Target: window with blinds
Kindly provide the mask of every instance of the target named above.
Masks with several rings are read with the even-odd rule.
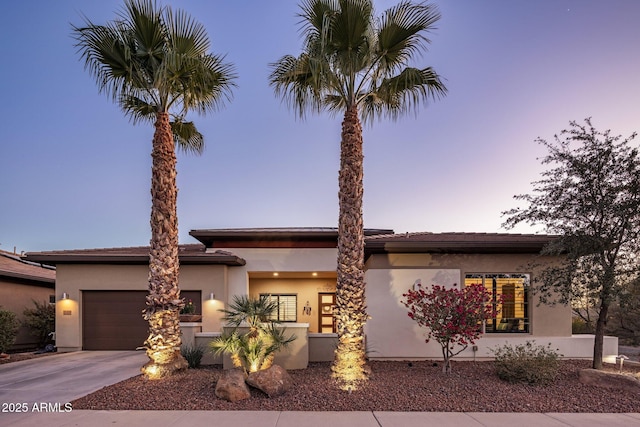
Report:
[[[529,306],[528,289],[530,282],[530,278],[529,274],[519,274],[493,273],[491,274],[466,274],[465,279],[465,285],[468,286],[474,284],[483,284],[485,288],[491,295],[491,303],[497,309],[497,313],[496,317],[486,321],[485,328],[485,333],[528,333],[530,328],[529,315]]]
[[[273,314],[269,320],[281,322],[297,322],[297,294],[260,294],[261,297],[266,297],[270,301],[276,302],[278,305],[278,310]]]

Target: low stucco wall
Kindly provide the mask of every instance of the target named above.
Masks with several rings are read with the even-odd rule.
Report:
[[[201,363],[205,365],[223,364],[223,360],[222,355],[215,355],[211,349],[210,344],[213,340],[222,334],[219,332],[198,332],[200,333],[195,333],[194,338],[195,345],[199,346],[205,350]]]
[[[308,347],[308,362],[332,362],[334,358],[334,353],[337,343],[337,334],[328,334],[310,333],[307,335]],[[210,345],[211,341],[220,336],[220,332],[198,332],[194,334],[194,344],[205,349],[205,353],[202,360],[203,365],[223,364],[223,358],[221,355],[215,356],[210,349]],[[281,357],[287,357],[285,354]]]
[[[309,326],[307,323],[287,323],[280,326],[285,330],[285,336],[295,335],[296,339],[285,349],[277,352],[275,356],[274,363],[279,365],[284,368],[289,370],[294,369],[304,369],[308,367],[309,357],[309,348],[307,335]],[[228,355],[223,355],[222,360],[223,368],[226,369],[232,368],[232,363]],[[237,329],[242,333],[248,331],[248,327],[240,327]],[[222,329],[226,332],[234,328],[226,326]],[[203,334],[195,334],[198,339],[202,338],[204,340]],[[215,336],[211,335],[209,341]]]
[[[308,333],[309,351],[309,362],[329,362],[334,360],[334,353],[337,346],[338,338],[337,334]]]
[[[557,352],[567,359],[593,359],[594,335],[575,335],[568,337],[533,337],[521,334],[502,334],[498,336],[484,336],[475,341],[476,351],[470,345],[453,359],[458,360],[492,360],[494,356],[493,350],[506,344],[513,346],[523,344],[530,340],[536,345],[546,346],[550,345],[551,349]],[[395,352],[382,355],[373,351],[368,355],[371,360],[399,360],[442,359],[441,347],[434,340],[427,343],[422,341],[421,346],[403,351],[399,349]],[[604,336],[603,359],[606,363],[615,363],[615,358],[618,353],[618,337]]]

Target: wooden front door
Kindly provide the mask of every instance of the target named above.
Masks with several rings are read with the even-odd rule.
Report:
[[[336,297],[335,293],[318,293],[319,301],[318,305],[319,309],[319,333],[336,333],[336,326],[334,314],[334,310],[336,303]]]

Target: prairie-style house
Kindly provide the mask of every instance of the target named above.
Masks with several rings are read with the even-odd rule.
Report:
[[[572,335],[570,306],[540,305],[528,288],[539,271],[531,265],[555,261],[539,255],[542,248],[553,236],[491,233],[412,233],[396,234],[386,229],[365,229],[366,300],[370,319],[366,325],[367,352],[370,359],[417,359],[442,357],[437,343],[425,343],[423,330],[407,316],[407,310],[401,302],[403,294],[417,283],[457,287],[481,282],[497,302],[502,301],[499,314],[485,323],[482,338],[459,355],[457,359],[484,359],[492,357],[491,349],[507,342],[520,344],[532,339],[543,345],[550,344],[567,358],[592,358],[593,335]],[[287,368],[305,368],[309,361],[332,360],[336,338],[333,314],[336,285],[337,228],[252,228],[248,229],[194,229],[189,234],[200,242],[180,246],[180,284],[182,296],[195,304],[196,321],[182,322],[183,342],[205,344],[223,331],[222,309],[237,295],[267,295],[281,303],[276,319],[299,338],[279,361]],[[145,305],[148,270],[148,247],[130,247],[29,253],[27,259],[56,266],[56,330],[58,351],[134,349],[142,345],[147,335],[147,324],[140,315]],[[605,337],[605,361],[617,355],[617,337]]]

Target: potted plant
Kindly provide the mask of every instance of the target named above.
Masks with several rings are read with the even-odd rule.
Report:
[[[181,309],[180,314],[180,322],[200,322],[202,319],[202,315],[196,314],[196,307],[193,303],[191,299],[189,299],[185,306]]]

